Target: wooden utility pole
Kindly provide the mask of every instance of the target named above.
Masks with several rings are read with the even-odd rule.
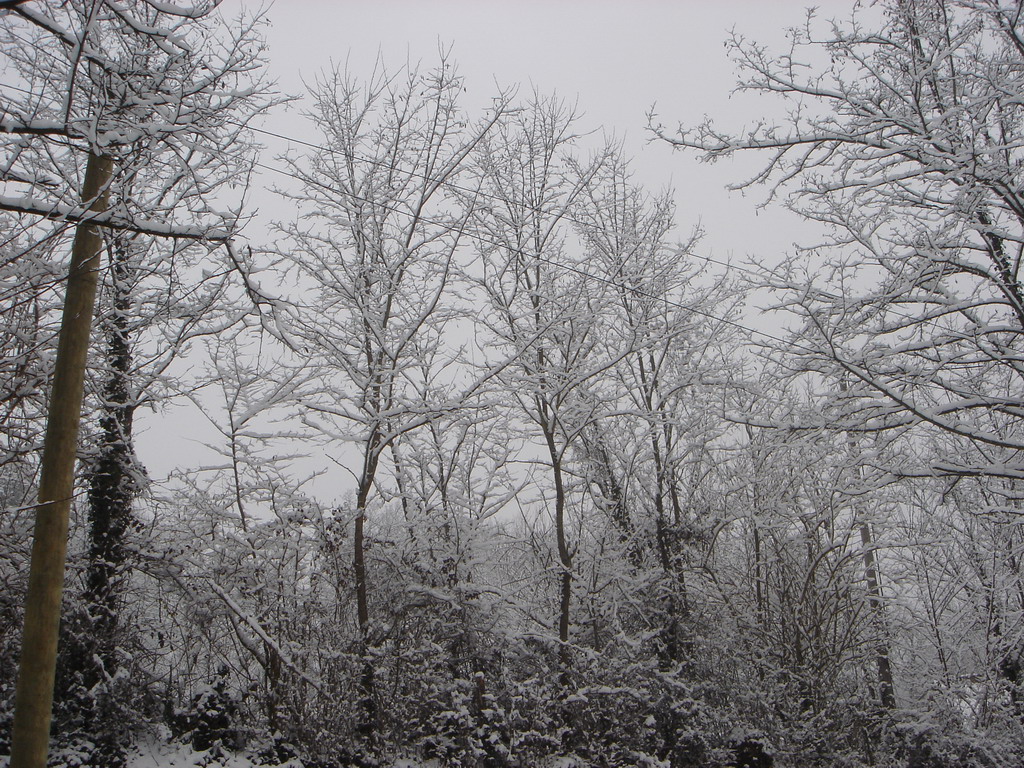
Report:
[[[49,405],[35,523],[12,736],[11,768],[45,768],[47,760],[68,531],[87,354],[97,289],[102,237],[99,226],[84,221],[77,226],[71,257]],[[105,212],[114,163],[109,156],[89,153],[81,199],[91,213]]]

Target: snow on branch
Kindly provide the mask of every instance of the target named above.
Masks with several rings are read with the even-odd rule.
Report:
[[[126,219],[111,212],[98,213],[89,211],[85,206],[70,206],[42,202],[30,197],[14,197],[0,194],[0,210],[17,213],[38,215],[48,219],[74,223],[87,222],[98,226],[167,238],[201,240],[217,242],[226,242],[234,235],[231,231],[212,227],[192,226],[149,220]]]
[[[27,122],[16,122],[10,119],[0,119],[0,134],[29,135],[49,135],[65,136],[69,133],[64,123],[57,121],[36,120]]]

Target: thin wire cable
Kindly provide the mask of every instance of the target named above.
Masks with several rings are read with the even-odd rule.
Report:
[[[263,128],[258,128],[229,118],[226,122],[253,132],[330,154],[343,155],[342,151],[337,149]],[[427,174],[389,164],[377,159],[352,153],[352,159],[373,166],[397,170],[412,177],[432,182],[437,182]],[[500,202],[505,202],[502,198],[495,194],[463,186],[451,181],[440,181],[440,186]],[[687,256],[693,257],[758,277],[757,271],[707,256],[686,252]],[[581,227],[591,228],[593,225],[567,213],[562,218]],[[29,95],[36,95],[29,90],[1,82],[0,87],[7,87]],[[541,213],[540,209],[526,204],[523,208],[532,213]]]
[[[665,297],[657,297],[637,289],[625,287],[607,278],[582,271],[572,266],[553,262],[536,253],[535,258],[544,263],[574,272],[584,278],[609,284],[620,290],[628,290],[667,304],[735,327],[751,334],[755,334],[812,354],[820,354],[819,351],[804,347],[791,339],[787,340],[761,330],[750,328],[740,323],[726,319],[693,307],[688,307]],[[235,121],[228,121],[253,131],[335,154],[340,151],[254,127],[240,124]],[[688,253],[687,255],[724,266],[728,269],[735,269],[757,275],[756,272],[708,257],[704,257],[697,254]],[[447,185],[453,189],[499,200],[498,196],[493,195],[476,190],[470,190],[450,182],[442,181],[440,185]],[[301,182],[305,181],[294,174],[256,162],[253,165],[289,176]],[[583,222],[568,214],[561,217],[580,226],[589,227],[589,223]],[[920,318],[916,318],[889,308],[889,311],[898,316],[914,321],[920,321]],[[426,175],[403,169],[410,176],[422,178],[428,181],[433,181]],[[371,158],[355,157],[361,161],[371,164],[385,165],[381,162]],[[33,95],[30,91],[1,83],[0,85]],[[423,218],[422,220],[440,226],[447,226],[446,224]],[[354,195],[349,196],[371,204],[381,205]],[[478,235],[470,232],[470,236],[480,241],[487,241]],[[940,385],[930,384],[948,392],[949,389]],[[527,206],[527,210],[537,213],[543,212]],[[492,241],[491,244],[501,247],[507,247]],[[401,214],[397,209],[391,208],[393,212]]]
[[[573,266],[553,261],[537,254],[534,258],[538,261],[576,274],[584,279],[602,283],[623,291],[627,291],[741,330],[749,334],[759,336],[811,355],[821,354],[820,350],[804,346],[791,339],[786,339],[762,330],[756,329],[695,307],[682,304],[666,297],[660,297],[637,288],[623,285],[611,279],[585,271]],[[347,192],[349,198],[401,215],[411,215],[407,211]],[[305,183],[306,179],[293,172],[256,161],[253,166]],[[303,141],[260,129],[248,127],[254,131],[336,154],[341,152]],[[685,254],[733,269],[755,274],[752,270],[692,253]],[[472,232],[466,232],[470,238],[501,248],[507,245]],[[444,186],[472,194],[478,193],[474,190],[448,182],[439,182]],[[448,223],[421,216],[420,221],[437,226],[448,227]],[[564,214],[561,218],[585,227],[593,226],[569,215]],[[383,162],[357,156],[357,160],[384,167]],[[408,175],[430,181],[429,176],[402,169]],[[501,201],[501,197],[479,191],[479,196]],[[8,84],[0,83],[0,87],[8,87],[27,93],[31,92]],[[541,213],[541,209],[526,205],[526,210],[535,213]]]
[[[425,173],[386,163],[377,159],[352,153],[352,159],[370,165],[391,170],[396,170],[413,178],[422,179],[449,189],[499,202],[505,202],[500,196],[481,190],[475,190],[448,180],[439,182]],[[346,155],[343,151],[330,147],[269,130],[248,125],[228,118],[226,122],[257,133],[333,155]],[[756,277],[763,277],[757,271],[743,266],[679,248],[675,252],[677,256],[683,255]],[[566,213],[560,218],[584,228],[594,228],[593,224]],[[305,180],[289,172],[284,172],[258,162],[254,165],[289,176],[296,180],[304,182]],[[897,317],[920,322],[921,318],[898,311],[890,307],[889,311]],[[542,209],[528,204],[523,206],[525,210],[535,214],[543,213]],[[8,84],[0,83],[0,87],[8,87],[33,96],[31,91]],[[359,200],[357,195],[348,195]]]
[[[582,270],[572,265],[556,262],[539,255],[533,255],[537,261],[574,273],[583,278],[608,285],[620,290],[631,293],[732,326],[743,331],[794,347],[801,348],[798,344],[767,332],[746,326],[740,323],[691,306],[680,303],[666,297],[656,295],[634,287],[626,286],[611,279]],[[347,192],[345,197],[378,207],[383,210],[401,215],[411,215],[410,212]],[[508,245],[464,229],[461,232],[470,238],[498,248],[507,248]],[[255,162],[257,167],[300,181],[305,180],[289,171],[259,162]],[[450,227],[449,223],[421,216],[419,221],[441,227]],[[813,348],[801,347],[802,351],[814,354]]]
[[[780,343],[809,354],[820,354],[820,350],[806,347],[791,339],[786,339],[703,310],[617,283],[612,279],[590,273],[573,266],[553,261],[537,254],[535,258],[540,262],[575,273],[585,279],[603,283],[624,291],[628,291],[736,328],[743,331]],[[459,185],[451,181],[439,181],[422,172],[394,166],[374,158],[353,154],[353,159],[373,166],[399,170],[410,177],[422,179],[450,189],[504,203],[504,199],[497,195]],[[258,128],[229,119],[225,121],[244,129],[334,155],[345,155],[340,150],[266,129]],[[735,264],[679,249],[678,253],[759,277],[756,271]],[[410,215],[407,211],[347,192],[349,198],[401,215]],[[255,161],[253,165],[303,183],[307,180],[293,172]],[[560,218],[585,228],[594,227],[591,223],[583,221],[569,214],[564,214]],[[470,232],[469,237],[496,247],[508,247],[501,243]],[[35,95],[29,90],[6,83],[0,83],[0,87],[6,87],[31,95]],[[437,226],[445,227],[449,224],[420,216],[423,222]],[[922,319],[890,309],[892,313],[905,319],[918,321]],[[524,205],[525,210],[537,214],[544,213],[539,207]]]
[[[228,120],[239,127],[247,127],[254,132],[331,154],[345,154],[340,150],[312,142],[265,129],[247,126],[237,121]],[[379,167],[397,170],[412,177],[436,183],[429,175],[401,167],[397,167],[379,160],[353,153],[352,158],[358,161]],[[495,194],[463,186],[451,181],[441,181],[439,184],[450,189],[500,202],[505,202],[503,198]],[[735,269],[755,276],[759,274],[750,269],[711,257],[687,252],[686,256],[691,256],[731,269]],[[582,220],[567,213],[562,218],[581,227],[593,228],[593,224]],[[542,213],[540,209],[530,205],[523,205],[524,209],[532,213]]]
[[[439,182],[424,173],[389,164],[376,159],[352,153],[352,159],[374,166],[399,171],[411,177],[420,179],[467,194],[485,198],[498,202],[506,202],[503,198],[495,194],[469,188],[447,180]],[[227,120],[240,127],[247,127],[254,132],[334,155],[344,155],[343,151],[269,130],[248,126],[237,121]],[[690,258],[694,258],[759,278],[764,277],[756,270],[708,256],[678,248],[675,252],[677,256],[683,255]],[[561,218],[585,229],[592,229],[595,225],[566,213]],[[908,320],[920,322],[921,318],[889,307],[888,311],[893,315]],[[540,208],[526,204],[522,208],[531,213],[538,214],[544,213]]]
[[[590,273],[573,266],[551,260],[536,254],[532,257],[543,263],[575,273],[583,278],[607,284],[619,290],[631,292],[678,309],[696,314],[715,321],[732,326],[748,333],[766,338],[784,345],[789,349],[798,351],[814,356],[823,354],[822,350],[803,345],[791,338],[785,339],[763,330],[752,328],[743,324],[697,308],[679,303],[665,296],[658,296],[636,288],[623,285],[608,278]],[[347,192],[346,197],[401,215],[411,215],[409,212]],[[268,165],[257,161],[253,165],[289,177],[301,182],[306,182],[303,178],[289,171]],[[473,239],[500,248],[508,248],[508,245],[462,229],[461,231]],[[916,384],[947,393],[955,392],[956,390],[938,383],[929,381]],[[420,221],[442,227],[450,227],[449,223],[420,216]]]

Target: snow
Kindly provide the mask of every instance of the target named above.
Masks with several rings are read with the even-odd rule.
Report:
[[[224,768],[303,768],[303,764],[297,759],[271,766],[261,760],[257,762],[243,754],[226,753],[219,757],[211,755],[209,751],[195,752],[187,744],[173,743],[169,744],[159,739],[152,738],[142,741],[134,747],[128,758],[127,768],[199,768],[207,766],[220,766]],[[432,768],[432,762],[424,763],[403,759],[398,759],[386,768]],[[0,768],[6,768],[5,758],[0,758]]]
[[[129,751],[126,768],[305,768],[299,759],[291,759],[283,763],[272,765],[245,754],[225,752],[219,755],[214,755],[209,751],[194,751],[189,745],[175,742],[169,743],[157,737],[149,737],[141,740]],[[406,759],[398,759],[382,768],[435,768],[436,762],[430,761],[425,763]],[[0,768],[9,768],[9,756],[0,755]],[[65,761],[65,765],[74,764]]]
[[[245,754],[225,752],[215,756],[209,751],[194,751],[189,745],[175,742],[169,743],[155,735],[141,739],[130,751],[126,768],[305,768],[299,759],[291,759],[283,763],[271,765]],[[382,768],[440,768],[441,764],[437,759],[423,760],[397,757],[386,763],[382,764]],[[545,763],[543,768],[579,768],[583,765],[576,758],[560,757]],[[5,755],[0,755],[0,768],[8,768],[9,758]]]
[[[190,768],[214,764],[221,765],[225,768],[255,768],[255,764],[247,757],[240,755],[227,755],[213,762],[208,751],[196,752],[186,745],[176,744],[169,744],[153,741],[148,743],[143,742],[137,745],[130,756],[127,764],[128,768]],[[301,764],[295,761],[289,761],[280,768],[301,768]]]
[[[274,766],[255,763],[249,757],[239,754],[226,754],[219,757],[212,756],[209,751],[195,752],[187,745],[176,743],[166,743],[158,739],[152,738],[140,742],[128,753],[127,768],[197,768],[205,766],[221,766],[225,768],[304,768],[300,762],[293,760]],[[9,756],[0,755],[0,768],[9,768]],[[51,755],[51,765],[55,756],[59,761],[60,755]]]
[[[231,233],[221,228],[178,224],[146,219],[124,219],[110,212],[99,213],[89,210],[82,206],[69,206],[59,203],[49,203],[38,200],[30,196],[16,196],[0,195],[0,210],[40,215],[46,218],[71,221],[88,221],[112,227],[165,237],[217,241],[229,240]]]

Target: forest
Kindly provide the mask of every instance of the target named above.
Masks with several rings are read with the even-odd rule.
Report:
[[[798,214],[824,234],[787,254],[722,264],[704,252],[699,230],[681,238],[671,191],[643,188],[620,141],[601,138],[574,102],[544,90],[558,83],[495,90],[482,106],[468,107],[456,47],[422,63],[380,63],[367,78],[339,64],[312,79],[299,107],[319,138],[282,157],[265,153],[263,120],[294,100],[277,89],[266,50],[264,12],[253,3],[232,16],[211,0],[0,0],[0,766],[7,768],[201,766],[554,768],[632,766],[655,768],[1009,768],[1024,764],[1024,38],[1020,0],[877,0],[834,22],[809,13],[778,52],[736,34],[726,40],[739,91],[763,95],[783,117],[731,127],[690,115],[647,115],[647,137],[707,162],[745,156],[758,168],[735,185]],[[142,419],[198,434],[204,448],[156,478],[137,454]],[[252,186],[275,170],[273,207],[253,210]]]

